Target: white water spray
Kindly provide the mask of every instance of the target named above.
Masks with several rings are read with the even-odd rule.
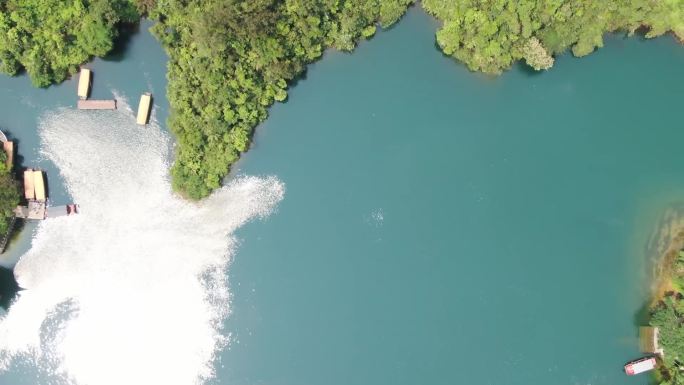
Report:
[[[199,384],[212,377],[215,353],[227,342],[220,325],[228,313],[229,295],[225,272],[236,241],[229,235],[250,218],[267,215],[283,197],[283,185],[274,178],[241,177],[197,205],[172,195],[168,174],[170,141],[155,122],[146,127],[137,126],[130,111],[95,112],[61,109],[41,119],[42,152],[57,165],[75,202],[80,205],[80,215],[46,220],[39,225],[30,250],[21,258],[15,270],[18,283],[24,288],[6,316],[0,320],[0,370],[8,368],[14,359],[30,357],[45,370],[54,371],[64,382],[82,385],[148,385],[152,384],[185,385]]]

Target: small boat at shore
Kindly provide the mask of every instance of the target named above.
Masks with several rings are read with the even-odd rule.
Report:
[[[657,363],[655,357],[646,357],[627,363],[624,368],[626,375],[634,375],[646,372],[655,369]]]

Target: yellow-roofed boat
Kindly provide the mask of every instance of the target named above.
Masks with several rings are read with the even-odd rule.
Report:
[[[78,92],[77,90],[78,96],[82,99],[87,99],[89,95],[90,86],[91,80],[91,75],[92,75],[90,70],[86,68],[82,68],[80,74],[78,86]]]
[[[144,93],[140,99],[138,111],[137,116],[137,124],[142,125],[147,124],[149,118],[151,103],[151,93]]]
[[[24,185],[25,197],[27,200],[31,200],[35,199],[33,170],[31,169],[27,169],[24,173]]]
[[[46,196],[44,183],[43,172],[39,170],[33,170],[33,177],[35,192],[35,200],[43,202],[46,200]]]

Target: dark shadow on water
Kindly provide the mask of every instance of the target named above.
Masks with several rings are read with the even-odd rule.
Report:
[[[13,137],[9,133],[5,132],[9,140],[13,141],[14,145],[14,152],[13,169],[12,171],[14,175],[16,180],[22,183],[23,179],[23,171],[25,167],[24,163],[25,159],[21,154],[21,141],[18,139]]]
[[[13,229],[5,249],[5,251],[11,248],[14,242],[19,239],[20,235],[23,230],[25,226],[25,221],[21,219],[17,219],[15,222]]]
[[[7,310],[19,291],[19,287],[16,281],[12,270],[0,267],[0,305],[3,309]]]
[[[49,199],[50,195],[50,190],[48,181],[47,172],[46,173],[43,169],[44,172],[42,172],[43,183],[45,191],[45,197]]]
[[[305,65],[303,70],[297,75],[292,79],[287,82],[288,86],[288,91],[297,86],[301,81],[305,81],[307,78],[307,71],[308,67],[320,60],[324,57],[326,53],[325,52],[322,56],[317,59],[312,63]],[[281,102],[277,102],[280,103],[287,103],[287,102],[289,98],[289,91],[288,93],[288,97],[284,100]]]
[[[637,328],[641,326],[646,326],[649,324],[650,316],[650,303],[646,302],[635,312],[633,319],[634,324]],[[638,329],[635,329],[638,333]]]
[[[126,58],[127,49],[132,39],[132,37],[140,31],[140,25],[137,23],[124,23],[120,25],[118,35],[113,42],[113,49],[101,60],[113,62],[120,62]]]
[[[514,65],[513,69],[518,72],[528,77],[535,77],[543,75],[546,71],[543,70],[539,71],[536,70],[524,62],[524,58],[515,62]]]
[[[440,46],[435,38],[433,42],[434,49],[444,58],[449,60],[452,63],[459,67],[464,69],[472,74],[476,74],[483,77],[490,79],[494,79],[498,76],[495,75],[485,74],[481,72],[472,70],[462,61],[452,56],[445,53]]]

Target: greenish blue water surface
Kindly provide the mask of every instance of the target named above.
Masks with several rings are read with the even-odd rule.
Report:
[[[680,108],[684,77],[684,49],[668,37],[650,41],[608,36],[605,48],[587,58],[560,57],[551,72],[533,73],[519,66],[495,79],[472,73],[434,49],[434,20],[414,9],[394,28],[361,45],[353,54],[331,53],[310,68],[305,79],[291,89],[288,102],[271,108],[270,119],[258,129],[253,147],[240,164],[242,174],[276,174],[287,186],[285,199],[269,220],[250,224],[239,232],[244,241],[229,272],[235,300],[227,328],[234,332],[234,343],[222,356],[217,383],[238,385],[497,384],[648,384],[648,376],[627,378],[621,369],[625,362],[638,357],[635,318],[648,292],[643,253],[644,238],[652,232],[659,211],[683,192],[681,146],[684,136]]]
[[[248,385],[583,384],[649,384],[649,376],[625,377],[621,365],[638,357],[635,322],[649,290],[643,247],[663,209],[684,196],[680,101],[684,84],[684,49],[667,37],[646,42],[639,38],[608,37],[604,49],[582,60],[562,55],[551,71],[537,74],[518,66],[497,79],[474,74],[442,54],[434,47],[435,21],[415,8],[394,28],[361,45],[353,55],[330,52],[290,90],[289,102],[272,107],[270,119],[257,130],[253,146],[234,173],[278,176],[287,186],[285,198],[268,220],[251,223],[238,232],[242,242],[230,269],[232,313],[225,325],[234,342],[219,356],[214,384]],[[53,166],[39,157],[36,130],[39,114],[75,103],[75,80],[47,90],[33,90],[25,77],[0,79],[0,127],[17,139],[26,163],[47,169],[53,199],[69,199]],[[157,117],[163,121],[169,108],[163,98],[165,54],[145,31],[131,38],[118,61],[95,61],[94,98],[109,97],[112,88],[133,99],[148,89],[156,94]],[[50,381],[26,363],[0,375],[0,384],[44,384]],[[25,235],[12,252],[21,254],[29,244]]]

